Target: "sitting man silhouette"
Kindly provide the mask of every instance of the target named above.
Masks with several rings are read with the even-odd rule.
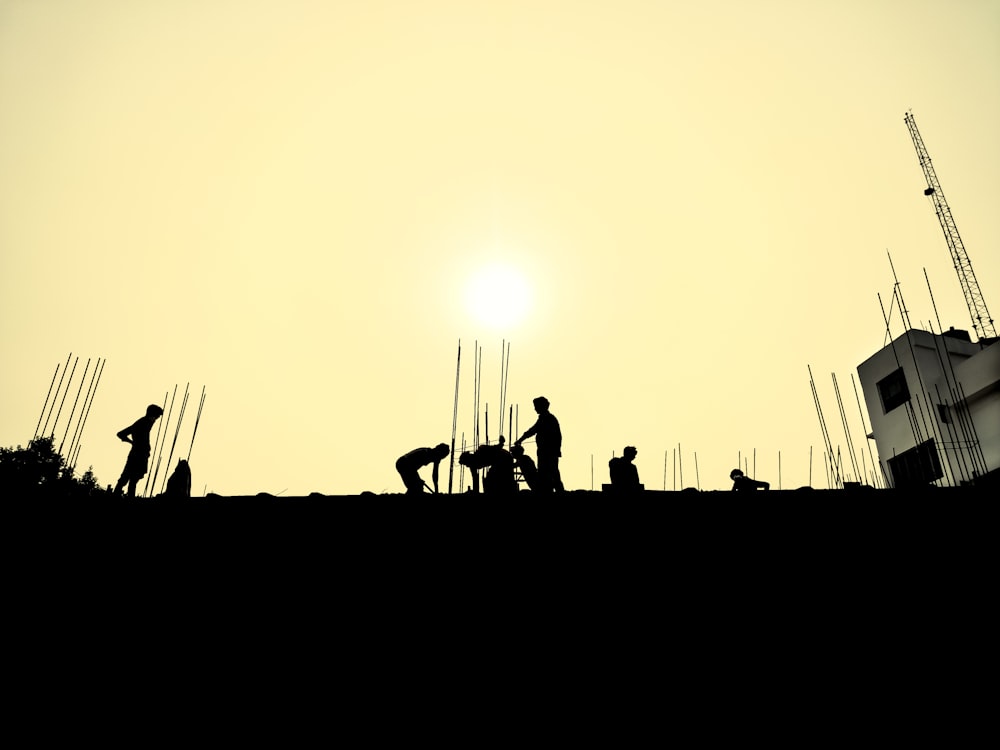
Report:
[[[622,456],[613,458],[609,462],[610,479],[613,490],[620,493],[637,492],[644,488],[639,481],[637,469],[633,462],[637,454],[637,449],[632,446],[626,446]]]
[[[765,481],[759,481],[745,476],[739,468],[731,470],[730,477],[734,483],[732,489],[734,491],[754,491],[758,489],[769,490],[769,483]]]
[[[525,450],[522,445],[514,444],[510,451],[516,466],[520,469],[521,475],[529,490],[535,490],[538,486],[538,471],[534,460],[529,456],[525,454]]]
[[[127,458],[125,466],[115,488],[115,494],[120,494],[124,486],[128,485],[128,497],[135,498],[136,484],[148,472],[148,461],[151,449],[150,444],[150,433],[153,425],[163,412],[162,408],[154,404],[147,406],[145,415],[117,433],[119,439],[132,445]]]
[[[190,498],[191,494],[191,484],[192,480],[190,467],[188,461],[184,459],[179,459],[176,468],[167,481],[165,491],[161,497],[176,499],[185,498]]]
[[[425,447],[416,448],[397,459],[395,466],[401,477],[406,488],[406,494],[422,494],[425,482],[420,478],[419,469],[433,462],[432,479],[434,486],[433,493],[439,493],[439,463],[451,452],[446,444],[442,443],[433,448]]]

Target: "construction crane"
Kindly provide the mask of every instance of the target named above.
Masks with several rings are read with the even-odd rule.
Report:
[[[972,320],[972,325],[979,339],[996,338],[997,334],[968,256],[949,207],[934,170],[929,155],[918,130],[912,113],[907,113],[904,118],[914,144],[928,186],[923,193],[932,199],[941,226],[944,233]]]

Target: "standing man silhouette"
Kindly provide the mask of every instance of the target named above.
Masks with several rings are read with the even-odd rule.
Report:
[[[558,420],[549,410],[550,402],[542,396],[533,399],[533,405],[538,415],[538,420],[513,444],[518,447],[527,437],[536,436],[536,444],[538,479],[538,489],[542,492],[563,492],[564,488],[560,474],[559,465],[562,438]]]
[[[134,498],[137,483],[148,472],[148,461],[150,453],[150,433],[153,425],[163,412],[162,408],[157,405],[153,404],[147,407],[145,416],[141,417],[132,424],[117,433],[119,439],[132,445],[124,468],[115,488],[115,494],[121,493],[124,486],[128,483],[128,497]]]
[[[406,487],[406,494],[422,494],[424,482],[419,475],[418,470],[424,466],[433,463],[432,478],[435,493],[439,493],[439,462],[449,455],[450,449],[446,444],[442,443],[433,448],[425,447],[417,448],[403,455],[397,460],[395,465]]]

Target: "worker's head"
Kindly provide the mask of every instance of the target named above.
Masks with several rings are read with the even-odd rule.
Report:
[[[540,396],[533,399],[533,404],[536,412],[540,413],[548,410],[549,406],[549,402],[548,399],[542,396]]]
[[[623,453],[624,457],[630,460],[634,459],[637,454],[637,449],[633,446],[625,446]]]
[[[514,457],[520,457],[524,455],[524,448],[520,445],[516,444],[511,447],[510,452]]]
[[[448,445],[444,443],[441,443],[434,447],[434,451],[435,455],[441,458],[446,457],[450,451]]]
[[[738,477],[743,476],[743,472],[739,469],[737,468],[732,470],[730,474],[730,478],[734,480]]]
[[[162,408],[159,405],[152,404],[147,407],[146,412],[146,416],[151,418],[155,420],[161,416],[163,412]]]

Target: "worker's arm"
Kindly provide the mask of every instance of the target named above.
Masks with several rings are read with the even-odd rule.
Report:
[[[117,437],[124,442],[133,443],[129,436],[131,435],[135,425],[133,424],[116,433]]]
[[[519,445],[522,441],[532,436],[537,432],[538,428],[538,420],[536,423],[521,435],[521,436],[515,443],[515,445]]]

